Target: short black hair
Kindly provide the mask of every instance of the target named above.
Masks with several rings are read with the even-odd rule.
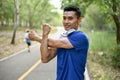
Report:
[[[81,17],[81,12],[79,8],[75,6],[71,5],[68,5],[68,6],[64,8],[64,12],[67,11],[75,11],[76,13],[77,18]]]

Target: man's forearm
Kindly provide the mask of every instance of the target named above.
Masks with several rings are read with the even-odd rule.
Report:
[[[40,43],[42,42],[42,37],[36,37],[35,41],[36,41]]]
[[[43,38],[42,38],[40,50],[41,50],[41,56],[42,62],[47,62],[48,56],[49,56],[48,49],[48,35],[43,35]]]
[[[42,43],[42,41],[46,36],[45,37],[41,38],[43,37],[36,37],[35,40],[32,41],[38,41],[36,42]],[[48,38],[48,35],[47,38],[47,44],[50,48],[53,42],[53,40]]]
[[[29,34],[29,39],[33,41],[36,41],[41,43],[42,39],[35,31],[30,31]]]

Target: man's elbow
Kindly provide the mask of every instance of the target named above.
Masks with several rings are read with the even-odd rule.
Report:
[[[42,63],[48,63],[49,61],[50,60],[41,58]]]

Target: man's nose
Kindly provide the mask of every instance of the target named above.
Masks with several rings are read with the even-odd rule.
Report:
[[[66,20],[63,21],[66,23],[68,23],[69,22],[67,18]]]

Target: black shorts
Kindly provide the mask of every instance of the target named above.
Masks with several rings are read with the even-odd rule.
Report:
[[[32,44],[29,42],[27,42],[27,45],[30,46]]]
[[[31,44],[31,43],[30,39],[26,39],[26,42],[29,47]]]

